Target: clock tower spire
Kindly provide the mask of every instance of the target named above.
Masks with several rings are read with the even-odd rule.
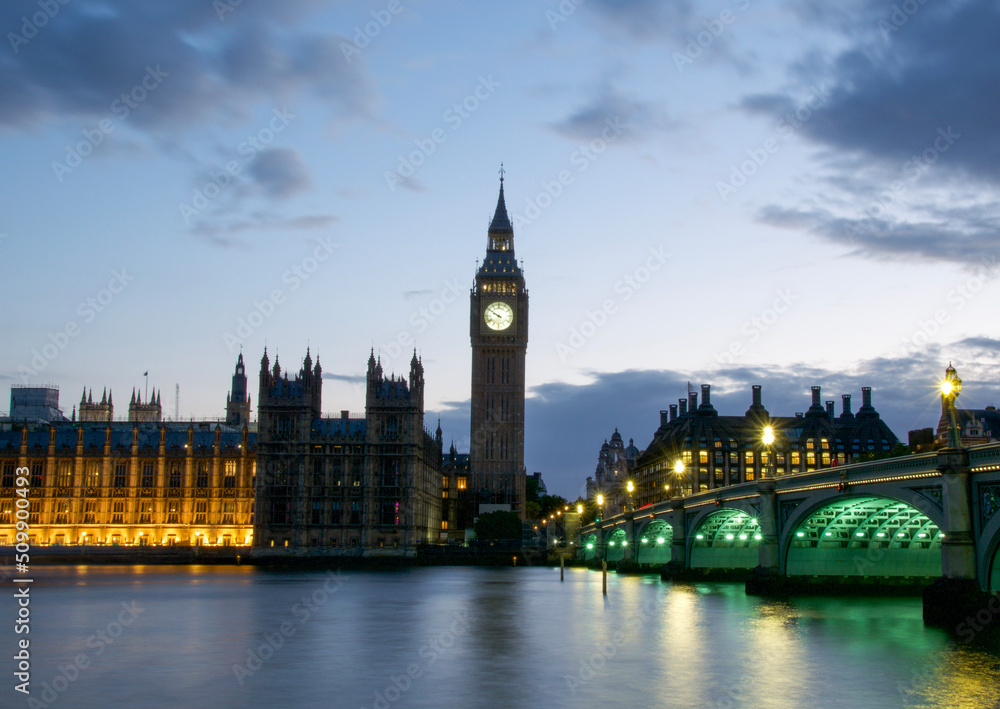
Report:
[[[486,256],[478,270],[470,297],[470,334],[472,349],[471,431],[470,452],[471,494],[477,504],[503,504],[524,517],[525,480],[524,443],[525,358],[528,336],[528,296],[522,271],[514,256],[513,231],[504,200],[504,171],[501,164],[500,190],[495,213],[488,229]]]

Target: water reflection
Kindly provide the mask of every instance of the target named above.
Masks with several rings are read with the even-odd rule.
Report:
[[[787,709],[806,707],[904,707],[908,709],[983,708],[1000,704],[1000,652],[994,645],[958,646],[940,631],[922,625],[920,599],[807,598],[777,601],[746,597],[740,584],[663,584],[654,578],[609,576],[609,595],[602,596],[600,573],[568,568],[562,583],[557,569],[418,568],[384,573],[268,572],[245,567],[49,567],[32,590],[32,697],[42,702],[41,688],[59,683],[56,706],[91,707],[462,707],[530,707],[643,706]],[[7,682],[0,692],[2,706],[28,706]],[[115,627],[125,603],[142,608],[133,624]],[[0,623],[13,627],[13,603],[0,603]],[[0,638],[0,652],[12,658],[15,639],[7,632]],[[63,671],[81,656],[88,662],[70,682]]]

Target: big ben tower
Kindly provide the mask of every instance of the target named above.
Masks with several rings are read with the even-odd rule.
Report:
[[[514,257],[513,230],[504,202],[503,171],[501,167],[500,191],[495,213],[489,228],[486,256],[475,277],[475,283],[470,295],[470,333],[472,349],[471,432],[470,452],[471,494],[477,503],[507,504],[523,518],[525,494],[524,441],[525,361],[528,336],[528,296],[522,271]]]

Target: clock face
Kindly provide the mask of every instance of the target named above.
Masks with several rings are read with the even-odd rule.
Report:
[[[496,301],[487,305],[484,311],[484,320],[487,327],[493,330],[498,331],[506,330],[513,323],[514,314],[510,305],[501,301]]]

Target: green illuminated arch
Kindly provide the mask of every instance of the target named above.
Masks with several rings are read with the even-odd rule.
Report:
[[[638,541],[637,562],[641,565],[648,565],[661,566],[670,561],[673,530],[671,526],[662,520],[653,520],[642,529]]]
[[[761,541],[761,532],[757,519],[742,510],[724,509],[705,517],[692,534],[691,551],[691,568],[755,568],[759,562],[758,548]]]
[[[598,543],[596,534],[589,534],[582,539],[581,546],[582,559],[589,560],[595,558],[597,554]]]
[[[626,557],[629,550],[627,542],[627,536],[625,530],[617,527],[608,537],[605,546],[605,559],[608,561],[617,561]]]
[[[895,499],[872,496],[839,498],[815,510],[790,532],[786,562],[786,575],[793,576],[927,577],[941,576],[941,542],[944,536],[936,524],[922,512],[909,504]]]

